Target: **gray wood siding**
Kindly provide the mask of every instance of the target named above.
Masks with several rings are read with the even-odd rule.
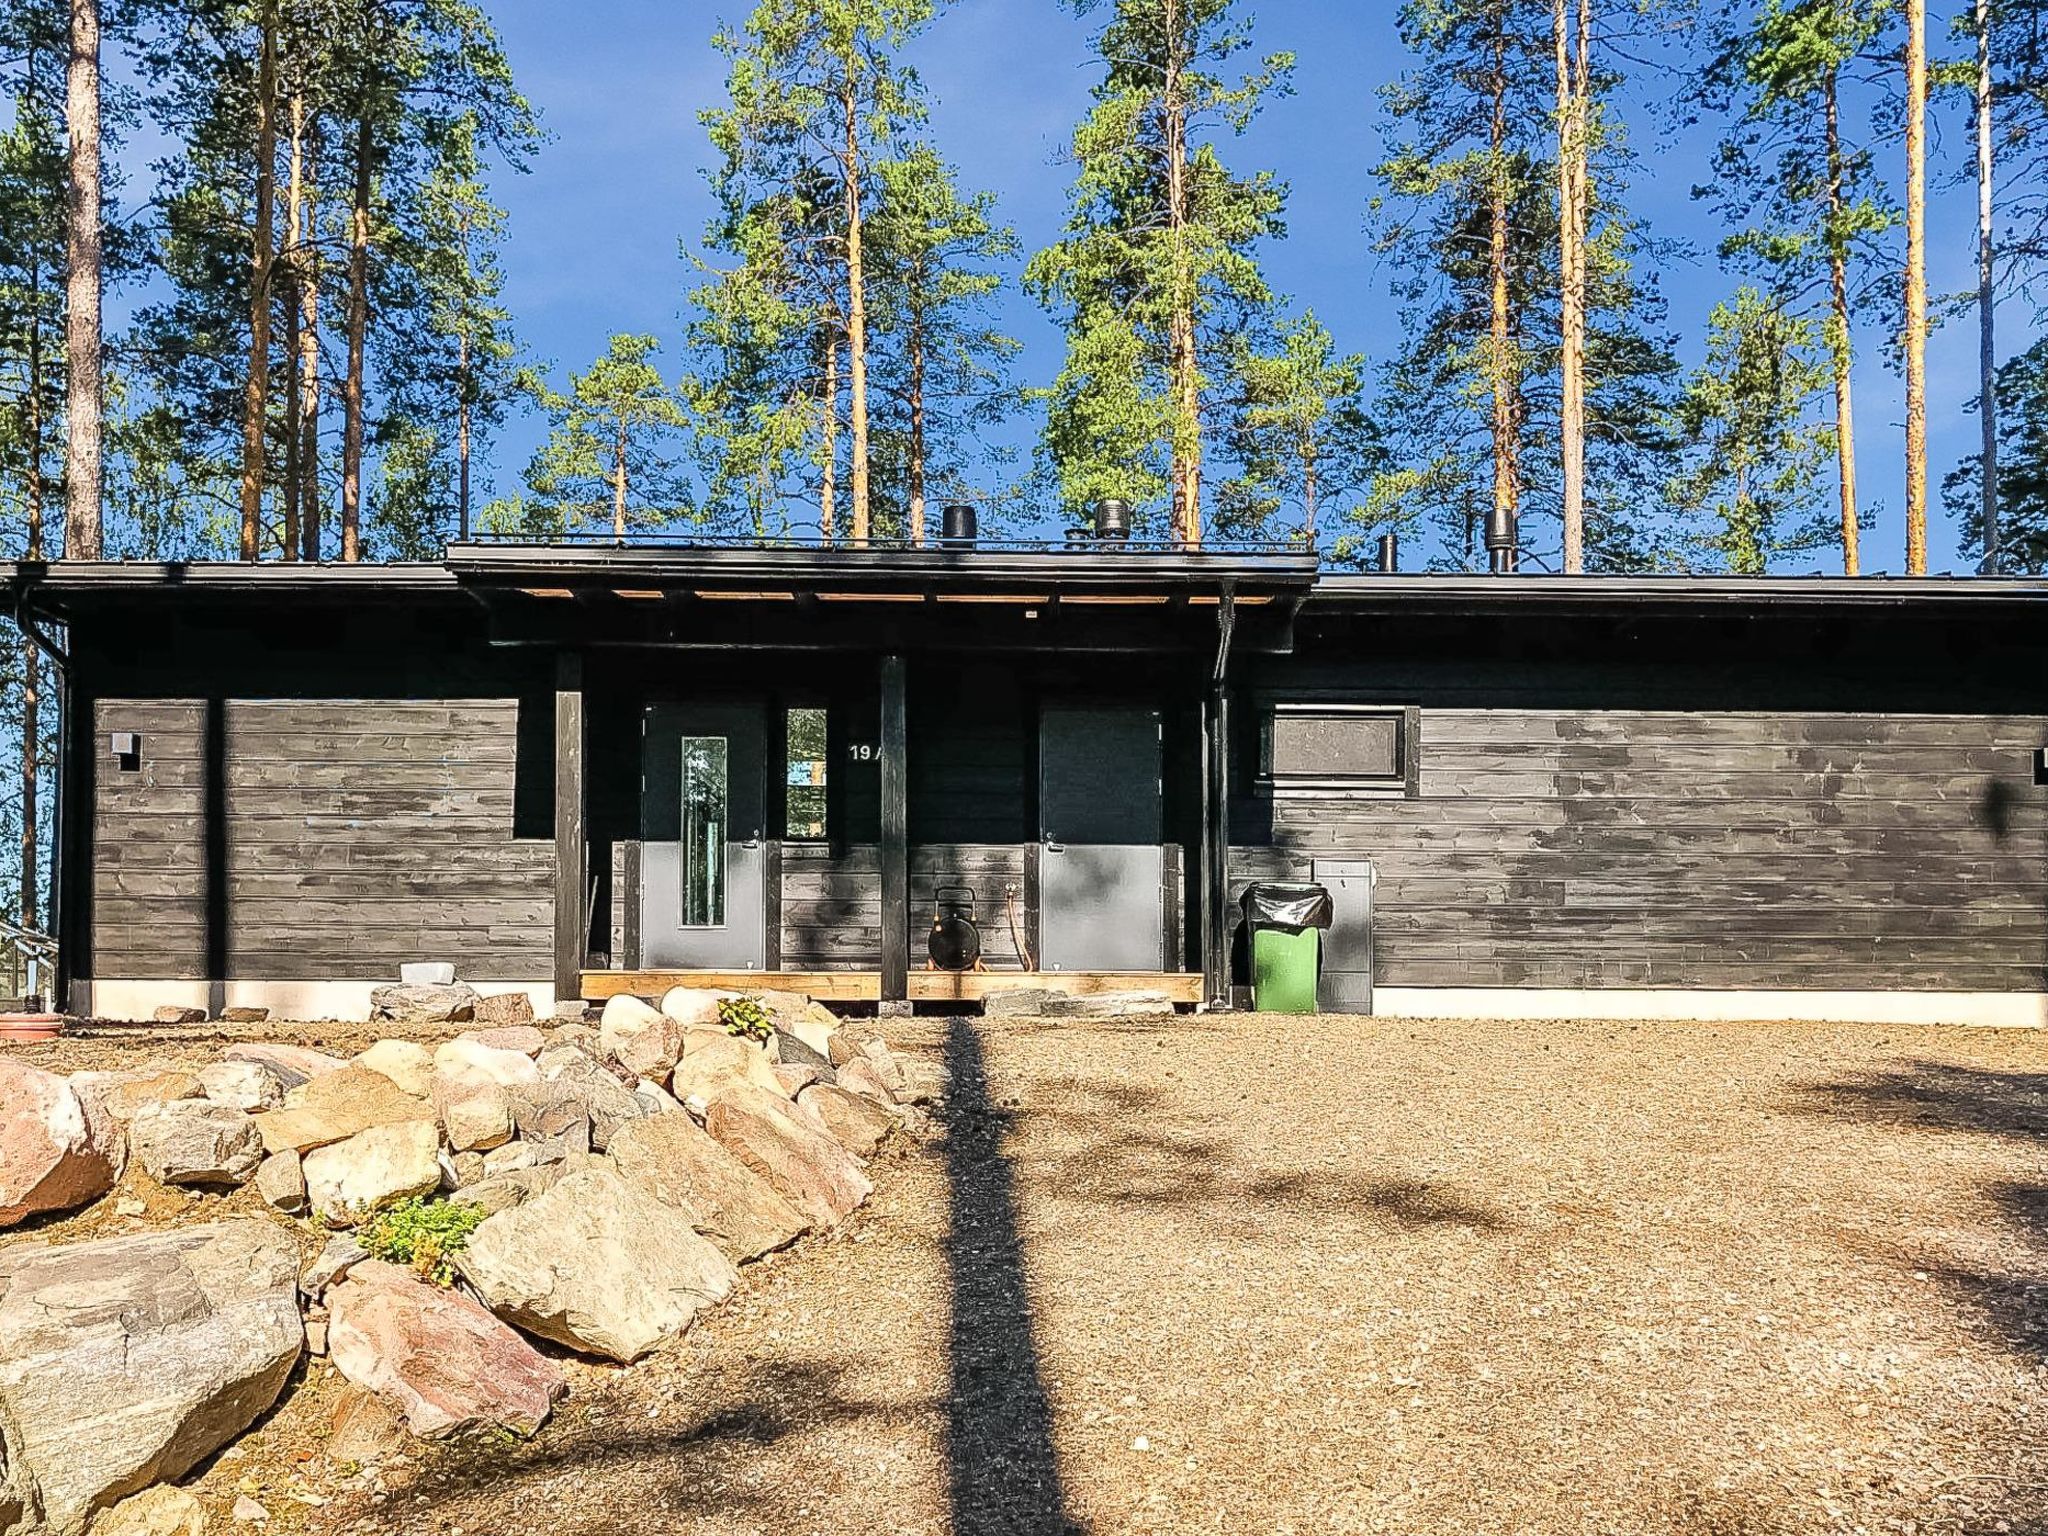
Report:
[[[93,830],[92,935],[96,976],[208,978],[210,940],[229,978],[301,979],[394,977],[404,961],[446,959],[474,980],[530,980],[552,974],[553,848],[549,841],[513,836],[518,708],[516,700],[228,701],[219,708],[219,786],[212,790],[206,704],[199,701],[102,699],[95,705],[93,750],[100,754]],[[108,734],[137,730],[143,749],[139,770],[123,772],[108,755]],[[208,814],[216,795],[221,825],[209,834]]]
[[[789,843],[783,846],[781,964],[785,970],[877,969],[881,960],[881,904],[879,849],[874,845],[852,845],[836,850],[824,844]],[[1021,970],[1005,910],[1005,888],[1015,886],[1018,927],[1029,944],[1029,914],[1025,904],[1025,848],[1020,845],[915,845],[910,851],[910,952],[912,969],[922,969],[926,960],[926,931],[932,915],[935,889],[940,884],[965,884],[975,891],[984,958],[991,970]]]
[[[1233,818],[1233,895],[1251,878],[1306,878],[1316,855],[1370,856],[1379,866],[1377,978],[1386,985],[2038,990],[2048,958],[2048,798],[2032,784],[2031,752],[2048,741],[2048,716],[1422,708],[1419,798],[1236,798]]]

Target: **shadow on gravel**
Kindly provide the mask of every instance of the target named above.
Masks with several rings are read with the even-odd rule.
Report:
[[[1806,1108],[1815,1113],[1858,1118],[1870,1124],[1914,1132],[1959,1133],[2004,1139],[2036,1151],[2048,1148],[2048,1073],[2011,1072],[1919,1059],[1894,1068],[1806,1086]],[[2003,1179],[1985,1186],[1983,1193],[1998,1209],[2003,1220],[2035,1249],[2035,1262],[2016,1271],[1995,1271],[1924,1256],[1909,1259],[1915,1268],[1930,1274],[1992,1321],[2014,1347],[2048,1361],[2048,1185]]]
[[[948,1025],[944,1052],[950,1075],[947,1115],[946,1160],[950,1199],[948,1254],[951,1284],[951,1382],[945,1438],[953,1536],[1069,1536],[1085,1529],[1067,1513],[1026,1281],[1013,1174],[1001,1144],[1010,1116],[991,1099],[977,1021],[955,1017]]]
[[[770,1529],[796,1526],[801,1502],[816,1500],[816,1489],[803,1479],[759,1479],[760,1454],[789,1436],[829,1423],[897,1419],[908,1429],[928,1412],[928,1405],[875,1402],[845,1394],[837,1367],[814,1363],[779,1365],[752,1363],[723,1371],[718,1390],[726,1404],[687,1422],[651,1423],[634,1410],[631,1420],[604,1414],[605,1397],[596,1399],[597,1414],[557,1423],[538,1441],[455,1443],[429,1451],[414,1492],[436,1508],[465,1497],[504,1498],[507,1484],[541,1486],[563,1473],[589,1474],[594,1489],[621,1473],[641,1473],[625,1482],[636,1504],[676,1516],[715,1518],[750,1514]],[[598,1500],[585,1511],[549,1508],[550,1528],[563,1534],[620,1530],[620,1515]]]

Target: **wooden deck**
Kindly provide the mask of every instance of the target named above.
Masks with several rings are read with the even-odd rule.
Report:
[[[787,991],[829,1002],[869,1002],[881,999],[879,971],[809,971],[617,970],[582,972],[582,997],[596,1000],[624,994],[656,998],[674,986],[726,991]],[[1198,973],[1014,972],[962,973],[913,970],[907,979],[912,1002],[980,1001],[998,991],[1042,990],[1077,996],[1093,996],[1127,992],[1163,993],[1172,1002],[1194,1004],[1201,1000],[1202,977]]]

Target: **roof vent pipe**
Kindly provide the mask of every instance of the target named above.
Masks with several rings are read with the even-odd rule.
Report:
[[[1131,533],[1131,508],[1127,501],[1115,497],[1097,501],[1094,510],[1094,532],[1098,541],[1122,543],[1128,540]]]
[[[1376,570],[1382,574],[1394,574],[1399,572],[1399,543],[1397,533],[1391,531],[1381,534],[1377,545]]]
[[[1518,520],[1513,507],[1497,503],[1490,510],[1484,543],[1488,551],[1491,572],[1497,575],[1512,574],[1518,567]]]
[[[943,509],[941,540],[945,545],[966,545],[974,543],[978,535],[978,521],[977,510],[972,504],[947,504]]]

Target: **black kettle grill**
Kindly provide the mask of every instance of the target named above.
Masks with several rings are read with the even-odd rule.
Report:
[[[942,971],[964,972],[976,969],[980,963],[981,941],[975,915],[976,898],[971,888],[964,885],[943,885],[935,890],[935,909],[928,937],[928,951],[931,968]]]

